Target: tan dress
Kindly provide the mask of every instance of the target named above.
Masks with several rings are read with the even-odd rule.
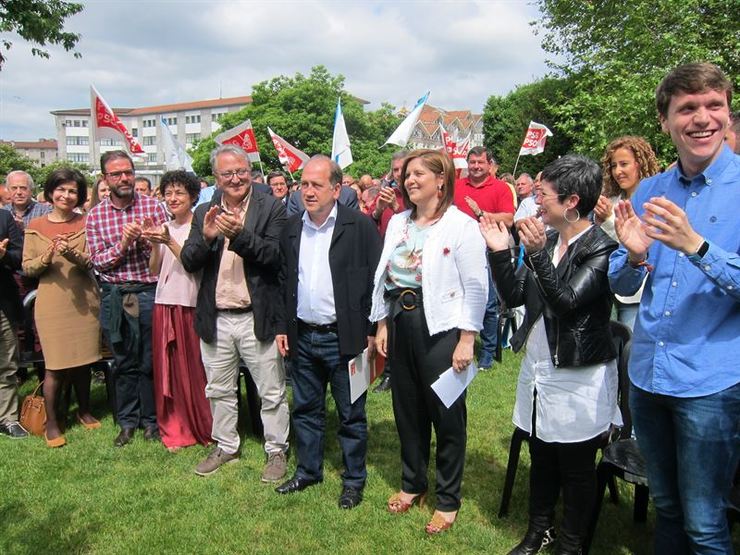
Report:
[[[32,220],[25,230],[22,268],[27,275],[39,278],[40,282],[35,303],[35,320],[47,370],[62,370],[90,364],[100,360],[99,292],[97,284],[92,273],[88,255],[86,251],[85,217],[77,213],[70,221],[61,223],[51,222],[46,215]],[[44,264],[42,257],[55,236],[68,233],[68,243],[72,251],[65,256],[54,254],[50,264]]]

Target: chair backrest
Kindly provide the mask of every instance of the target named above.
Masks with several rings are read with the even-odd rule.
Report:
[[[618,402],[624,424],[619,434],[619,439],[625,439],[630,437],[632,432],[632,425],[631,414],[629,406],[629,386],[628,363],[630,354],[632,333],[630,329],[625,325],[616,321],[611,321],[609,326],[617,355],[618,381],[619,386],[618,395]]]

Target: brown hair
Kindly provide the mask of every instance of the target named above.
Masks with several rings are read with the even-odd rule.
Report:
[[[405,207],[411,207],[411,218],[416,219],[416,206],[410,199],[405,187],[405,182],[407,171],[407,167],[412,160],[419,158],[426,169],[437,175],[443,175],[442,195],[438,202],[437,208],[435,212],[435,216],[439,217],[453,204],[454,196],[455,169],[452,160],[445,152],[435,150],[423,149],[408,152],[404,160],[401,175],[401,181],[400,185]]]
[[[676,68],[667,75],[656,89],[656,105],[659,115],[665,118],[668,114],[668,110],[672,97],[678,93],[687,94],[697,94],[709,90],[725,93],[727,101],[728,109],[731,105],[733,88],[732,84],[717,65],[705,62],[703,63],[691,63],[682,65]]]
[[[601,160],[603,177],[602,186],[602,195],[609,197],[617,196],[621,193],[621,189],[612,176],[611,165],[613,155],[615,151],[621,148],[626,148],[632,152],[639,167],[639,180],[657,174],[660,170],[655,154],[649,143],[641,137],[633,136],[624,136],[616,139],[609,143]]]

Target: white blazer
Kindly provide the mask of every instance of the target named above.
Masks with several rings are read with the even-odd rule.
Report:
[[[477,332],[481,330],[488,296],[488,272],[485,243],[475,220],[460,211],[454,206],[450,206],[439,221],[429,228],[422,252],[422,291],[425,317],[430,334],[434,335],[454,328]],[[407,210],[393,216],[389,221],[383,249],[375,275],[372,306],[370,320],[375,322],[387,317],[390,309],[390,303],[384,300],[387,266],[393,252],[402,240],[404,228],[412,210]]]

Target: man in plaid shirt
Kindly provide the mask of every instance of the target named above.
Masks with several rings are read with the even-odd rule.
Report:
[[[124,151],[110,151],[101,155],[101,169],[111,193],[110,197],[94,207],[88,215],[86,226],[87,240],[93,265],[99,274],[101,285],[101,325],[105,338],[114,357],[117,420],[121,430],[114,443],[120,448],[132,440],[136,428],[143,427],[145,440],[160,440],[156,419],[152,375],[152,311],[157,278],[149,272],[148,264],[152,246],[146,238],[147,234],[168,219],[165,210],[156,199],[134,193],[135,172],[132,159]]]

